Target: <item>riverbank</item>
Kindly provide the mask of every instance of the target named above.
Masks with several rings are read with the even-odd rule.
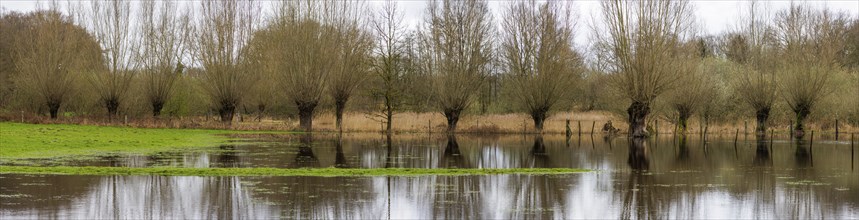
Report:
[[[237,131],[192,129],[161,129],[103,126],[60,124],[26,124],[6,122],[0,122],[0,162],[7,162],[11,160],[36,159],[114,154],[145,154],[176,150],[190,150],[215,146],[231,140],[227,135]]]
[[[138,118],[132,117],[122,117],[111,120],[104,118],[81,116],[72,116],[51,120],[41,116],[23,114],[18,116],[7,114],[0,114],[0,120],[38,124],[64,124],[150,128],[191,129],[244,131],[300,131],[298,120],[291,118],[276,118],[266,117],[260,118],[250,115],[238,115],[231,124],[219,122],[214,116],[172,117],[155,118],[147,116]],[[575,135],[603,134],[602,128],[609,122],[623,134],[628,128],[625,116],[603,111],[590,111],[586,112],[559,112],[554,114],[545,121],[543,134],[566,134],[568,119],[570,131]],[[532,121],[528,115],[519,113],[503,114],[467,115],[459,120],[457,133],[466,134],[513,134],[536,133]],[[430,113],[401,112],[394,115],[392,130],[396,133],[444,133],[446,129],[446,119],[439,113]],[[709,134],[753,134],[755,123],[753,119],[723,122],[711,121],[705,129],[699,119],[693,118],[688,121],[687,134],[701,134],[705,130]],[[344,115],[343,124],[343,132],[360,133],[384,133],[385,124],[380,120],[360,112],[349,112]],[[313,132],[336,132],[334,114],[324,112],[313,117]],[[831,135],[835,133],[836,121],[832,120],[811,120],[806,123],[806,129],[815,131],[819,134],[827,134]],[[673,134],[675,127],[672,122],[663,118],[654,116],[649,123],[650,129],[662,134]],[[772,119],[768,124],[777,134],[787,134],[789,130],[789,120]],[[837,125],[841,134],[859,133],[859,126],[851,125],[841,120]]]

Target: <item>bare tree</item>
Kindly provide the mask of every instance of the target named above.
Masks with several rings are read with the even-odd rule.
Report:
[[[644,137],[648,135],[645,127],[646,119],[650,112],[651,104],[655,98],[675,85],[682,69],[679,64],[683,62],[682,54],[680,45],[687,36],[693,21],[691,7],[688,1],[658,0],[630,1],[620,0],[602,1],[603,18],[605,33],[601,33],[604,39],[601,43],[606,45],[609,59],[612,86],[632,102],[627,110],[629,117],[629,134],[633,137]]]
[[[804,121],[812,111],[818,101],[835,91],[832,78],[843,70],[838,62],[841,50],[844,46],[848,20],[846,15],[842,13],[834,13],[827,10],[814,10],[805,5],[791,5],[791,7],[777,14],[775,25],[778,43],[777,56],[779,61],[780,83],[780,90],[795,115],[794,136],[800,139],[804,134]]]
[[[334,68],[332,72],[328,87],[328,91],[333,100],[335,105],[336,127],[337,131],[342,131],[342,120],[344,111],[348,102],[356,88],[364,82],[371,71],[370,56],[373,46],[373,40],[369,32],[364,29],[365,17],[361,14],[368,9],[361,2],[335,1],[336,5],[331,7],[333,12],[329,12],[337,15],[330,25],[334,26],[337,33],[334,47],[335,51],[335,57],[332,57]]]
[[[379,78],[380,82],[379,86],[372,88],[371,91],[372,95],[383,100],[381,117],[386,125],[386,131],[389,135],[392,130],[392,124],[394,112],[400,109],[404,101],[405,93],[405,76],[407,66],[405,60],[408,55],[405,28],[403,24],[403,14],[398,10],[397,3],[392,1],[387,1],[383,7],[376,15],[371,25],[376,37],[376,45],[374,52],[373,73]]]
[[[110,118],[116,116],[122,103],[126,98],[134,75],[132,58],[137,47],[132,46],[134,43],[132,39],[135,35],[131,22],[132,16],[130,0],[116,0],[111,2],[97,1],[91,1],[88,8],[81,3],[77,5],[81,11],[72,11],[79,23],[88,28],[98,41],[102,48],[103,66],[95,69],[87,78],[97,93]]]
[[[188,44],[190,39],[191,24],[190,11],[179,11],[180,6],[173,1],[141,1],[140,6],[140,33],[142,37],[139,52],[135,58],[142,68],[144,94],[152,109],[152,116],[159,116],[164,105],[170,98],[173,92],[173,88],[177,80],[182,74],[184,67],[182,63],[186,56],[189,48]]]
[[[759,2],[751,1],[747,9],[747,13],[743,16],[734,32],[726,35],[722,40],[722,50],[726,58],[738,65],[732,86],[743,101],[755,111],[756,119],[756,135],[761,136],[766,134],[767,122],[776,99],[777,85],[775,75],[773,58],[771,49],[774,35],[772,28],[769,24],[769,19]]]
[[[246,63],[244,59],[245,48],[254,30],[254,26],[258,19],[257,15],[260,10],[258,3],[253,1],[201,1],[201,16],[198,20],[195,37],[196,57],[204,69],[201,79],[202,84],[209,96],[214,107],[218,112],[222,122],[231,123],[236,110],[249,87],[253,83],[254,75],[245,68]]]
[[[478,0],[466,0],[462,1],[446,0],[435,0],[428,3],[425,21],[426,25],[421,42],[421,54],[422,70],[432,76],[433,100],[436,106],[446,116],[449,134],[455,132],[457,124],[464,110],[472,103],[483,84],[489,72],[489,66],[492,47],[492,18],[486,2]]]
[[[18,74],[14,77],[14,82],[26,93],[31,94],[36,100],[46,104],[51,118],[56,119],[60,109],[77,90],[77,82],[81,74],[88,71],[101,59],[99,50],[99,46],[86,30],[74,24],[71,18],[58,12],[56,3],[52,3],[50,9],[46,11],[37,11],[29,14],[30,25],[22,34],[23,39],[17,43],[15,65]]]
[[[562,3],[552,2],[538,3],[534,0],[529,0],[516,3],[509,7],[503,19],[504,33],[502,47],[502,52],[508,73],[508,89],[519,108],[529,113],[538,132],[542,132],[544,120],[548,117],[550,112],[562,101],[571,99],[574,83],[580,76],[582,62],[580,57],[573,49],[573,23],[569,6]]]

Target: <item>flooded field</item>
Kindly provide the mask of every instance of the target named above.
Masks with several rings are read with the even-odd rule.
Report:
[[[542,136],[525,135],[499,136],[459,136],[455,137],[416,135],[385,136],[363,134],[338,137],[329,135],[299,136],[254,136],[233,145],[217,146],[208,151],[166,152],[148,156],[107,156],[94,158],[34,162],[49,165],[144,167],[161,166],[190,167],[276,167],[285,168],[318,167],[379,168],[387,167],[432,168],[587,168],[596,172],[562,175],[521,175],[378,177],[194,177],[36,175],[0,174],[0,217],[7,218],[227,218],[248,219],[271,218],[352,218],[369,219],[490,218],[499,219],[546,218],[814,218],[859,218],[859,178],[857,154],[848,141],[817,140],[813,143],[778,140],[771,142],[741,137],[735,146],[733,137],[709,137],[706,143],[696,136],[684,140],[674,139],[670,135],[641,142],[631,142],[625,138]]]

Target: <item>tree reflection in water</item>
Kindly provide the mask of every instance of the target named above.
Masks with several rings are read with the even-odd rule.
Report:
[[[594,142],[595,147],[565,147],[565,136],[491,137],[460,136],[435,138],[403,136],[340,137],[315,134],[316,143],[305,135],[279,139],[261,145],[226,145],[209,154],[181,153],[165,153],[132,163],[127,162],[121,157],[110,159],[115,164],[174,164],[178,166],[208,162],[216,166],[231,164],[265,167],[299,167],[296,162],[308,159],[317,163],[303,166],[326,167],[349,165],[356,168],[411,167],[433,168],[450,166],[475,168],[556,167],[581,167],[601,170],[593,173],[555,176],[527,175],[376,177],[172,177],[145,176],[117,177],[0,175],[0,217],[5,218],[279,218],[381,219],[482,218],[506,219],[549,218],[734,218],[856,218],[859,194],[853,193],[859,186],[859,178],[849,168],[849,148],[828,142],[815,143],[814,149],[806,145],[795,146],[790,142],[777,142],[771,149],[767,140],[734,146],[732,140],[711,139],[706,154],[700,141],[692,137],[679,139],[675,149],[670,141],[614,140],[617,148],[610,148],[611,139]],[[812,156],[826,159],[811,163]]]
[[[313,146],[313,139],[312,134],[304,134],[300,136],[298,150],[295,159],[296,166],[300,168],[309,167],[319,167],[319,160],[314,153],[312,148]]]

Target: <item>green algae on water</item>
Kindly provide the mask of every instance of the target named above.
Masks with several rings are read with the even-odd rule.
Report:
[[[147,154],[175,150],[185,150],[205,148],[227,143],[231,139],[225,134],[244,133],[239,131],[219,130],[183,129],[159,129],[101,126],[57,124],[27,124],[4,122],[0,122],[0,161],[28,159],[42,159],[73,156],[86,156],[110,154]]]

